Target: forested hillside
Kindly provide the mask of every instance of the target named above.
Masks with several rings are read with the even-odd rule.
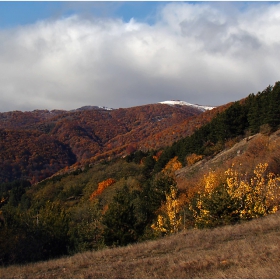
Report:
[[[1,210],[0,219],[0,263],[5,264],[30,262],[88,250],[97,250],[105,247],[120,246],[173,234],[185,229],[196,228],[209,228],[242,222],[274,213],[279,210],[280,202],[280,143],[279,139],[280,111],[280,84],[278,81],[273,87],[269,87],[255,95],[251,94],[246,98],[228,105],[215,114],[188,136],[175,142],[171,146],[147,150],[132,150],[124,157],[115,157],[78,168],[73,172],[65,172],[33,185],[28,181],[7,182],[0,185]],[[71,119],[63,129],[64,122],[57,122],[52,130],[55,135],[61,128],[65,133],[58,133],[60,143],[66,143],[72,152],[77,142],[71,144],[72,138],[68,138],[70,131],[75,131],[75,120]],[[127,111],[121,110],[115,113],[120,114],[125,119],[118,129],[136,129],[136,119],[132,119]],[[149,120],[152,124],[155,116],[150,115]],[[75,135],[85,135],[83,130]],[[161,111],[162,107],[153,110]]]
[[[125,155],[134,151],[139,148],[146,149],[154,148],[159,145],[157,140],[161,138],[160,146],[166,146],[170,141],[164,141],[166,133],[162,135],[162,131],[170,129],[174,126],[196,116],[201,115],[202,111],[191,107],[181,106],[174,107],[161,104],[153,104],[124,109],[108,110],[94,107],[73,111],[46,111],[38,110],[31,112],[9,112],[0,114],[0,182],[10,182],[16,179],[26,179],[33,183],[49,177],[60,170],[73,164],[80,165],[101,159]],[[182,125],[181,133],[186,133]],[[197,124],[204,124],[198,120]],[[151,140],[145,141],[149,136]]]
[[[253,135],[261,130],[269,133],[276,130],[279,126],[280,122],[280,82],[277,82],[274,87],[270,86],[263,91],[256,94],[250,94],[246,99],[235,102],[227,109],[223,112],[214,117],[212,121],[208,123],[196,131],[189,137],[184,138],[176,142],[170,147],[165,149],[154,169],[159,170],[164,167],[169,160],[175,156],[178,156],[179,160],[184,164],[186,164],[186,156],[193,153],[205,156],[212,155],[224,149],[228,141],[235,138]]]

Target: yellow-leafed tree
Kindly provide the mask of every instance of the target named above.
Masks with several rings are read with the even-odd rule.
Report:
[[[181,207],[182,206],[177,196],[177,190],[175,187],[171,186],[170,190],[170,194],[166,194],[166,201],[164,205],[162,207],[162,214],[158,216],[157,220],[151,227],[155,230],[164,234],[165,233],[169,234],[170,233],[174,233],[178,232],[181,225],[182,220],[180,215]]]
[[[241,206],[240,213],[240,217],[247,219],[253,218],[276,212],[279,208],[280,198],[280,177],[277,177],[275,174],[266,172],[268,165],[267,163],[261,163],[256,166],[254,171],[254,175],[251,179],[247,179],[245,173],[245,176],[239,173],[231,168],[225,172],[227,176],[227,190],[230,196],[238,200]]]
[[[234,223],[241,219],[250,219],[255,218],[276,212],[279,208],[280,204],[280,177],[272,173],[267,172],[268,163],[259,163],[254,170],[254,174],[250,179],[249,175],[240,173],[232,168],[229,168],[224,174],[218,174],[211,172],[204,177],[204,186],[194,197],[189,206],[189,208],[192,213],[195,227],[213,227],[219,225]]]
[[[203,156],[202,155],[198,155],[194,153],[191,153],[193,154],[187,156],[186,159],[186,163],[187,161],[188,166],[192,166],[193,165],[197,162],[201,160],[202,160]]]
[[[182,168],[182,165],[180,161],[179,161],[177,156],[173,158],[166,164],[166,165],[162,171],[165,175],[167,175],[172,176],[176,170],[178,170]]]

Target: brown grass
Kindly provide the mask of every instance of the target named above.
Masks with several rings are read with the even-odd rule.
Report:
[[[228,226],[211,230],[194,230],[186,231],[159,240],[146,242],[121,248],[107,249],[95,252],[87,252],[69,257],[21,266],[12,266],[5,268],[0,268],[0,278],[7,278],[111,278],[208,278],[280,278],[280,212],[269,216],[233,226]]]

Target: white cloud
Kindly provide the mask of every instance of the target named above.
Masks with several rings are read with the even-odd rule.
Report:
[[[245,97],[250,93],[259,91],[279,80],[278,76],[280,59],[279,51],[280,37],[279,29],[280,23],[280,4],[255,3],[242,9],[233,3],[221,4],[209,2],[192,4],[178,2],[164,5],[157,16],[157,22],[152,26],[131,19],[128,23],[118,19],[84,19],[77,16],[49,21],[42,21],[31,25],[0,31],[0,78],[0,111],[19,110],[31,110],[39,108],[57,109],[71,109],[87,105],[97,105],[118,108],[157,102],[169,99],[179,99],[192,103],[199,103],[205,105],[218,105]]]

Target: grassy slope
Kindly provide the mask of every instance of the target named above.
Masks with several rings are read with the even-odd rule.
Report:
[[[186,231],[162,239],[120,248],[106,249],[96,252],[88,252],[64,258],[22,266],[12,266],[5,268],[0,268],[0,278],[7,278],[270,278],[280,278],[280,212],[269,216],[233,226],[228,226],[211,230],[194,230]]]

